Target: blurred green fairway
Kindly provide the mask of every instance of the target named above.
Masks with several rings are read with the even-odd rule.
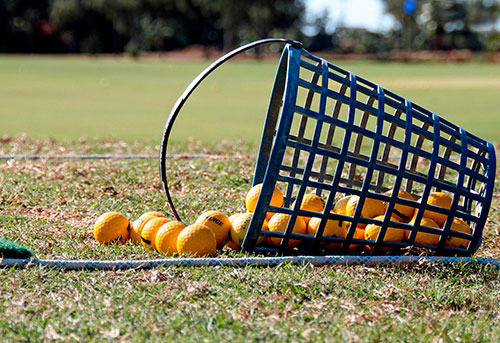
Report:
[[[75,139],[82,137],[107,137],[130,141],[137,139],[160,141],[163,126],[174,103],[194,77],[211,62],[143,60],[135,61],[123,58],[40,57],[0,56],[0,135],[16,135],[23,133],[36,138]],[[500,93],[500,65],[476,63],[458,64],[429,63],[409,64],[362,61],[356,62],[330,61],[399,94],[478,135],[491,141],[500,142],[498,100]],[[237,61],[225,64],[208,77],[189,99],[174,127],[173,140],[185,141],[189,137],[211,143],[225,139],[229,140],[242,139],[253,144],[259,140],[278,61]]]
[[[0,268],[0,342],[50,341],[81,342],[351,342],[500,342],[500,270],[490,265],[466,264],[445,265],[423,262],[399,266],[297,265],[285,264],[275,267],[160,267],[149,270],[67,271],[44,267]],[[23,153],[58,155],[155,153],[170,109],[188,84],[209,62],[140,60],[69,57],[0,57],[0,155]],[[93,225],[100,214],[117,210],[133,221],[146,211],[159,211],[169,215],[155,159],[90,159],[62,160],[50,159],[10,160],[0,164],[0,237],[18,242],[32,250],[37,258],[83,260],[147,260],[170,257],[131,243],[103,245],[94,240]],[[236,158],[182,158],[168,160],[167,176],[179,215],[190,224],[205,210],[220,210],[229,215],[245,211],[245,195],[251,187],[256,153],[247,149],[258,143],[277,62],[236,62],[225,65],[207,79],[189,100],[175,126],[173,150],[234,154]],[[400,94],[487,139],[500,142],[500,118],[496,103],[500,95],[500,65],[478,64],[408,64],[341,61],[337,64]],[[498,169],[491,209],[476,257],[500,257],[500,173]],[[226,248],[215,257],[245,257],[251,255]],[[192,144],[190,137],[209,144]]]

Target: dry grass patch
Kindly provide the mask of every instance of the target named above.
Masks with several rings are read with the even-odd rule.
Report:
[[[64,271],[48,268],[0,269],[0,336],[4,341],[47,340],[100,342],[107,339],[127,342],[160,341],[193,342],[205,341],[292,342],[346,341],[350,342],[409,341],[446,341],[483,342],[500,340],[498,325],[500,318],[500,271],[490,266],[422,264],[407,266],[297,266],[286,264],[273,268],[249,267],[242,268],[216,267],[187,268],[169,267],[145,270],[109,271]],[[48,160],[0,161],[0,237],[13,239],[32,248],[38,258],[86,259],[153,259],[161,255],[132,244],[102,246],[92,238],[92,223],[104,211],[118,210],[132,219],[149,210],[168,211],[158,174],[157,160],[80,160],[70,161]],[[255,158],[250,152],[229,146],[224,148],[245,156],[241,158],[178,159],[170,161],[169,178],[179,212],[186,221],[192,221],[206,209],[218,209],[230,214],[244,209],[244,197],[251,184]],[[500,257],[498,225],[500,191],[498,183],[482,245],[476,256]],[[73,152],[79,151],[81,142],[69,142],[66,149]],[[32,148],[20,146],[8,148],[0,143],[3,150],[27,151]],[[225,250],[221,256],[244,256]],[[50,146],[51,142],[39,142],[39,146]]]

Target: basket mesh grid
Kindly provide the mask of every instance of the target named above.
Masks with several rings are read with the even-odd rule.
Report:
[[[413,245],[418,231],[439,235],[437,245],[415,245],[446,253],[473,254],[480,244],[482,231],[490,204],[494,179],[495,155],[492,145],[431,112],[392,92],[340,68],[297,47],[287,46],[284,50],[272,93],[255,173],[254,184],[264,183],[251,224],[243,245],[248,250],[285,252],[290,239],[302,241],[295,253],[310,253],[327,243],[339,243],[337,253],[349,253],[361,245],[373,246],[372,253],[377,255],[382,247],[404,247]],[[291,215],[284,233],[260,230],[267,212],[285,213]],[[298,215],[323,218],[315,235],[291,233]],[[383,220],[362,217],[362,207],[367,198],[379,199],[387,203],[387,209]],[[336,201],[348,195],[359,195],[359,201],[352,217],[331,212]],[[401,223],[391,219],[396,203],[416,208],[415,225]],[[304,194],[314,193],[327,200],[323,213],[300,210]],[[322,236],[328,219],[340,220],[348,225],[347,237]],[[420,225],[425,209],[447,215],[444,227],[436,228]],[[453,199],[450,210],[426,204],[429,194],[437,191],[451,195]],[[356,225],[378,223],[381,228],[375,241],[356,236]],[[388,228],[409,231],[408,238],[403,242],[383,241]],[[472,234],[451,230],[452,218],[461,218],[473,228]],[[269,203],[275,185],[283,192],[285,200],[283,207],[271,207]],[[259,236],[282,237],[280,246],[255,246]],[[452,248],[445,245],[450,236],[470,240],[468,248]],[[400,189],[413,195],[414,200],[401,199],[397,196]],[[391,195],[383,194],[390,189],[394,190]]]

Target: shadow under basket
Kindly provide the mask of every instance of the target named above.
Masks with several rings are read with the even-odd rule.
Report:
[[[496,163],[495,150],[493,145],[401,96],[309,53],[298,42],[283,40],[286,44],[283,50],[272,92],[264,127],[253,181],[253,185],[263,183],[251,223],[242,246],[247,251],[305,255],[332,254],[346,254],[419,253],[424,248],[441,255],[473,255],[480,245],[493,193]],[[165,158],[169,129],[182,104],[206,75],[202,75],[192,89],[185,92],[172,111],[164,133],[161,157]],[[288,214],[288,223],[279,231],[266,229],[269,213]],[[318,195],[326,203],[321,211],[301,209],[304,196]],[[351,196],[350,213],[333,211],[338,200]],[[317,217],[315,230],[294,230],[300,221]],[[284,203],[278,207],[270,205],[275,187],[283,193]],[[384,204],[375,217],[366,215],[366,209],[374,204]],[[331,234],[327,228],[332,223],[344,227],[343,234]],[[445,207],[429,200],[437,194],[447,199]],[[171,203],[164,173],[165,163],[163,159],[160,166],[167,197]],[[431,215],[440,217],[438,225],[430,225],[428,219]],[[400,215],[402,206],[412,215]],[[227,54],[226,60],[244,49]],[[225,61],[223,56],[218,63],[212,70]],[[371,237],[365,234],[370,227]]]

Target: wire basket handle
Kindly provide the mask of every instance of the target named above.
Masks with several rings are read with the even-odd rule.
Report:
[[[173,125],[181,109],[189,97],[198,86],[207,76],[224,63],[233,57],[241,53],[265,44],[280,43],[290,44],[293,46],[301,48],[303,43],[294,40],[290,40],[282,38],[270,38],[255,41],[242,46],[231,51],[221,57],[215,61],[199,74],[188,86],[176,102],[170,113],[163,130],[160,152],[159,162],[160,166],[160,176],[167,199],[167,201],[176,219],[180,221],[182,220],[176,210],[171,197],[166,176],[166,159],[168,142]]]

